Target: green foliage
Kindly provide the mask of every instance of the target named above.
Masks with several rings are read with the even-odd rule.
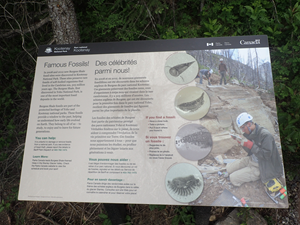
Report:
[[[112,225],[112,223],[108,216],[109,215],[107,215],[103,213],[102,213],[97,216],[101,217],[99,218],[103,220],[103,223],[101,224],[106,225]],[[124,225],[130,225],[131,223],[131,218],[128,214],[125,218],[126,222]]]
[[[21,209],[16,212],[14,216],[15,216],[16,222],[17,225],[21,225],[25,224],[26,212],[25,208],[23,209]]]
[[[165,39],[178,39],[179,36],[175,34],[174,30],[173,32],[173,27],[169,27],[162,36],[164,40]]]
[[[8,210],[9,209],[11,204],[9,203],[5,203],[5,202],[3,199],[0,204],[0,212],[2,212],[4,210]]]
[[[293,6],[289,6],[282,15],[282,17],[278,16],[278,20],[282,22],[283,29],[288,32],[283,35],[287,38],[280,46],[276,48],[276,51],[271,51],[272,64],[275,83],[274,87],[277,101],[278,117],[280,129],[280,133],[285,162],[286,171],[288,172],[288,177],[291,178],[296,174],[300,167],[300,131],[299,127],[300,123],[299,117],[300,101],[299,89],[300,79],[298,75],[300,70],[299,64],[300,60],[300,55],[299,51],[300,47],[299,41],[300,35],[298,28],[300,20],[299,19],[299,4],[295,3]]]
[[[193,211],[193,207],[189,206],[182,206],[177,208],[177,215],[173,218],[172,223],[172,225],[175,225],[182,224],[182,223],[186,225],[193,225],[195,224],[195,220]]]
[[[270,23],[269,18],[268,18],[266,13],[267,11],[262,5],[260,1],[254,1],[256,2],[252,3],[252,6],[245,6],[246,10],[245,12],[249,19],[248,22],[249,25],[251,30],[255,33],[253,34],[263,34],[263,32],[261,32],[262,28],[269,24]]]
[[[264,217],[268,225],[272,225],[276,223],[275,222],[271,216],[266,216]]]
[[[112,222],[111,221],[106,214],[102,213],[98,215],[100,216],[99,217],[103,220],[103,225],[112,225]]]
[[[132,224],[131,221],[131,217],[128,215],[126,215],[125,220],[126,220],[126,224],[124,225],[128,225]]]
[[[150,210],[152,211],[156,209],[161,210],[165,209],[167,207],[164,205],[149,205]]]
[[[242,208],[244,207],[240,208],[239,209],[239,210],[237,214],[237,216],[241,218],[243,222],[241,225],[247,225],[247,221],[252,218],[253,218],[250,214],[250,208],[248,207]]]
[[[11,188],[11,191],[6,200],[10,202],[14,202],[18,200],[18,194],[19,186],[15,186]]]
[[[2,200],[0,204],[0,212],[4,210],[10,210],[12,204],[13,205],[17,200],[18,202],[18,188],[20,187],[16,186],[14,187],[12,187],[8,195],[9,196],[7,196],[3,199]]]
[[[190,5],[195,6],[196,1],[186,2],[179,2],[176,4],[172,2],[167,2],[158,0],[138,1],[129,1],[119,0],[114,2],[93,0],[87,2],[89,3],[81,2],[77,3],[80,10],[77,14],[81,31],[83,42],[98,41],[107,41],[122,40],[127,41],[131,40],[156,39],[172,39],[192,37],[197,36],[200,29],[200,27],[196,21],[197,17],[194,9],[191,14]]]
[[[218,31],[219,31],[222,26],[223,25],[220,25],[217,21],[217,19],[211,20],[209,17],[209,23],[204,22],[205,27],[207,28],[208,32],[204,32],[205,35],[209,37],[213,37],[220,36]]]

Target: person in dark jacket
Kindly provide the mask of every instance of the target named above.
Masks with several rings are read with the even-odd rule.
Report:
[[[227,68],[223,61],[223,58],[220,59],[219,70],[219,74],[221,75],[220,84],[221,85],[222,85],[222,81],[224,78],[224,85],[226,85],[226,80],[225,76],[227,71]]]
[[[236,120],[237,125],[242,131],[244,137],[240,138],[233,137],[243,148],[248,154],[248,156],[241,159],[237,160],[232,163],[228,164],[226,168],[228,173],[230,174],[230,180],[233,185],[239,186],[246,182],[256,181],[260,179],[267,187],[268,181],[275,181],[283,175],[283,164],[276,145],[275,140],[271,133],[265,128],[260,126],[252,121],[253,117],[249,113],[244,112],[239,115]]]

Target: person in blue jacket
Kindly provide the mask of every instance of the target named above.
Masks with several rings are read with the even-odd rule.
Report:
[[[207,77],[206,78],[208,79],[208,85],[211,85],[210,79],[211,77],[211,75],[213,71],[212,69],[208,70],[209,69],[201,69],[198,74],[196,78],[200,78],[200,84],[202,84],[203,80],[203,75]]]

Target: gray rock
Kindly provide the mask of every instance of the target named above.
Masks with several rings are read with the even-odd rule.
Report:
[[[244,225],[244,223],[248,225],[267,225],[267,223],[265,219],[259,214],[255,211],[249,208],[235,208],[225,219],[223,218],[216,222],[215,225],[239,225],[243,223]]]

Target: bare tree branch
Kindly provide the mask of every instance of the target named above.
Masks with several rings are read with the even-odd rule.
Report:
[[[50,21],[50,17],[46,17],[46,18],[42,20],[38,23],[33,25],[28,28],[23,30],[19,29],[14,29],[6,33],[2,34],[0,34],[0,38],[8,38],[12,36],[14,36],[18,34],[23,34],[23,35],[29,32],[31,32],[42,27],[42,26]]]
[[[141,36],[145,36],[143,34],[144,32],[151,22],[151,20],[146,26],[143,31],[139,34],[139,38]]]
[[[30,30],[30,34],[33,41],[37,49],[38,49],[38,46],[31,31]],[[28,17],[27,16],[25,17],[26,21],[27,27],[30,27],[28,20]],[[28,4],[25,4],[25,7],[24,7],[26,11],[26,13],[28,16],[27,5]]]
[[[11,18],[15,19],[14,20],[17,24],[19,28],[19,30],[23,31],[22,30],[22,28],[19,22],[14,17],[6,8],[1,5],[0,6],[2,8],[3,8],[5,16],[7,13]],[[31,55],[25,47],[25,40],[23,32],[19,33],[21,34],[22,40],[22,47],[25,52],[31,57],[34,62],[36,62],[35,58]],[[8,19],[7,20],[7,21],[12,29],[15,30],[11,23],[10,23]]]
[[[52,219],[45,216],[41,214],[36,213],[36,215],[42,218],[51,223],[55,225],[60,225],[52,220]]]
[[[55,42],[55,38],[51,39],[47,44],[47,45],[51,45]]]
[[[145,6],[150,19],[152,23],[154,29],[159,39],[161,38],[156,28],[156,24],[154,20],[154,18],[151,13],[145,1],[143,1],[143,2]]]
[[[175,9],[175,0],[173,0],[172,3],[173,18],[173,21],[174,31],[176,31],[176,20],[175,17],[176,19],[175,14],[176,16]]]
[[[204,5],[205,0],[201,0],[200,7],[200,13],[202,13]]]

